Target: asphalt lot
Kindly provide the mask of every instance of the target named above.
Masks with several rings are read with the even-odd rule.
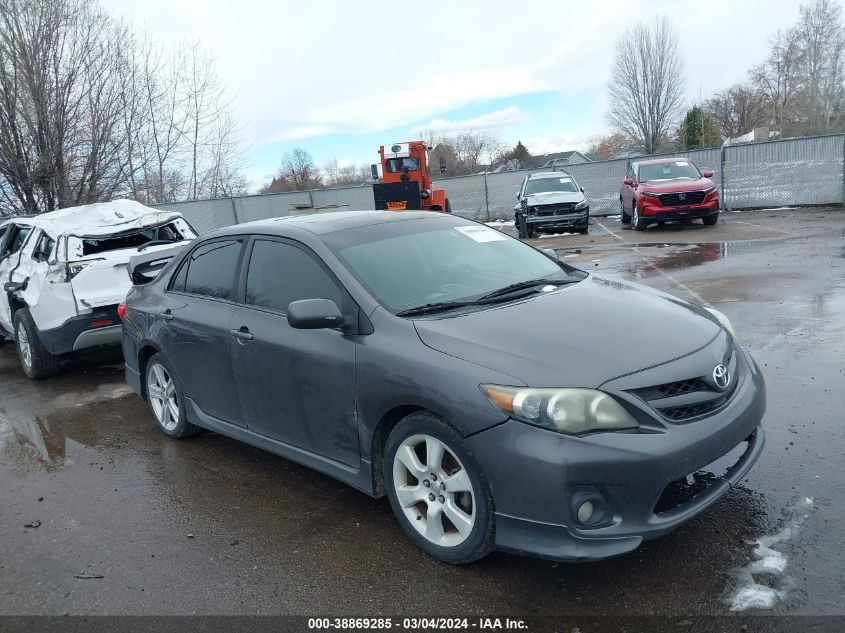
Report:
[[[52,380],[32,383],[23,377],[10,344],[0,345],[0,614],[451,614],[719,614],[741,605],[736,590],[746,590],[745,599],[772,603],[745,613],[843,614],[845,577],[845,433],[842,425],[845,393],[845,210],[808,209],[726,213],[717,226],[679,225],[640,233],[622,229],[618,218],[596,219],[587,236],[563,236],[532,240],[537,246],[556,249],[563,260],[590,271],[635,280],[687,299],[708,302],[728,315],[763,370],[768,385],[767,447],[749,477],[710,510],[664,538],[647,543],[632,555],[599,563],[568,565],[496,553],[479,563],[456,569],[424,556],[402,533],[385,499],[374,500],[321,474],[213,433],[175,442],[157,431],[145,404],[124,386],[121,357],[110,354],[83,357]]]

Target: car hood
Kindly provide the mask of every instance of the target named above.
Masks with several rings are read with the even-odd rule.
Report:
[[[693,191],[698,191],[712,187],[714,182],[707,178],[700,178],[695,180],[685,179],[656,180],[639,183],[642,190],[659,193],[669,193]]]
[[[571,387],[596,388],[611,379],[669,362],[692,353],[710,343],[722,331],[715,319],[702,309],[670,296],[644,287],[591,275],[584,281],[548,293],[532,295],[526,299],[456,316],[415,320],[415,327],[423,343],[436,350],[509,375],[532,387]]]
[[[580,192],[545,192],[528,195],[525,199],[528,206],[536,206],[553,204],[572,203],[581,202],[584,198],[584,194]]]

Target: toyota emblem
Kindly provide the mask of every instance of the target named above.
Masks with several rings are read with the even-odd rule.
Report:
[[[714,367],[712,376],[716,386],[721,390],[725,390],[728,386],[730,382],[730,374],[728,369],[725,365],[720,363]]]

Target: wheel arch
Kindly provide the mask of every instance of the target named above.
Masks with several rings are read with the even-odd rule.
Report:
[[[383,474],[384,451],[388,437],[395,426],[408,415],[420,411],[437,415],[435,412],[418,405],[400,405],[392,408],[381,417],[375,427],[372,435],[371,450],[371,466],[373,481],[373,496],[378,498],[386,495]]]
[[[139,348],[138,353],[138,370],[141,377],[141,396],[146,399],[146,371],[149,360],[155,355],[161,353],[160,349],[151,342],[149,341],[144,341]]]

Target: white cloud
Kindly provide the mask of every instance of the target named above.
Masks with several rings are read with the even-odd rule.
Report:
[[[333,134],[373,132],[425,120],[444,120],[444,114],[466,105],[551,90],[566,98],[585,90],[602,91],[607,82],[614,41],[629,25],[628,17],[649,21],[656,14],[666,15],[675,23],[685,58],[690,100],[743,78],[748,68],[765,57],[767,37],[774,31],[796,21],[798,3],[781,0],[711,0],[706,3],[680,3],[674,0],[622,0],[586,3],[489,0],[485,4],[458,2],[438,4],[430,18],[437,26],[419,31],[410,18],[424,15],[387,0],[360,2],[302,2],[298,0],[197,0],[128,2],[124,0],[102,0],[108,10],[170,45],[197,40],[217,58],[217,70],[229,88],[249,143],[261,144]],[[557,130],[589,136],[601,130],[571,130],[563,120]]]
[[[526,122],[531,119],[519,106],[509,106],[504,108],[474,117],[462,120],[451,120],[436,118],[426,124],[416,127],[411,131],[413,136],[419,136],[423,132],[429,130],[445,133],[450,133],[473,129],[494,129]]]
[[[585,152],[589,146],[589,142],[582,137],[568,136],[557,136],[555,137],[546,137],[529,140],[524,143],[531,154],[535,156],[558,152],[575,150]]]

